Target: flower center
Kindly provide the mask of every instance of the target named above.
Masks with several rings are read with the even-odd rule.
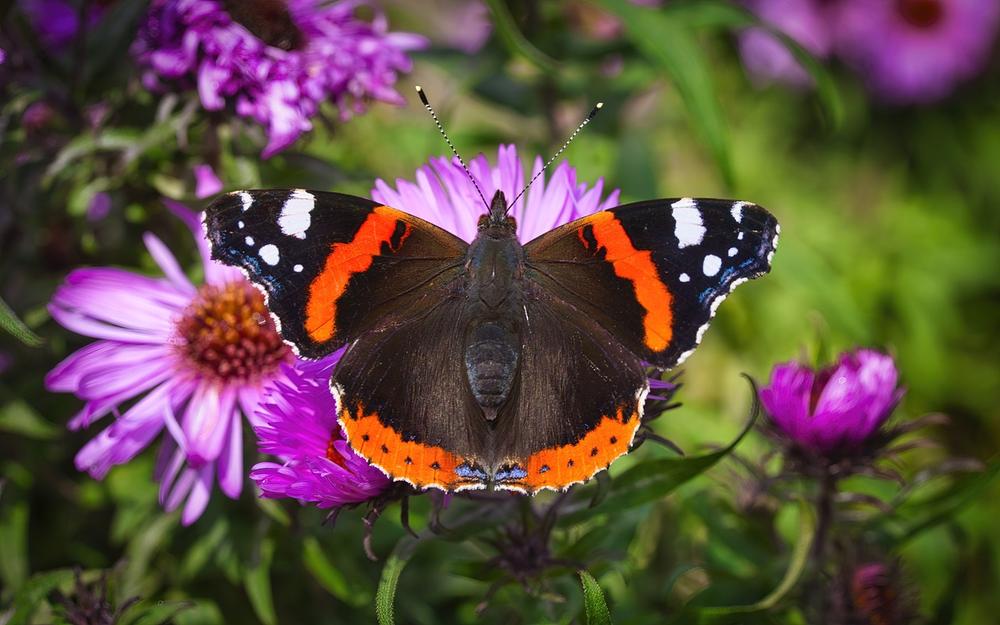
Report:
[[[897,0],[897,10],[906,22],[918,28],[927,29],[934,27],[941,21],[944,15],[944,8],[941,0]]]
[[[181,350],[185,358],[205,376],[221,381],[255,381],[275,371],[281,363],[290,361],[292,357],[289,349],[282,341],[266,309],[263,296],[247,282],[239,281],[220,287],[205,284],[185,312],[177,327],[183,342]]]

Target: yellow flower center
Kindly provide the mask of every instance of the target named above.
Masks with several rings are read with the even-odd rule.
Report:
[[[195,299],[185,311],[177,327],[182,343],[179,348],[186,360],[205,376],[220,381],[254,382],[276,371],[281,363],[291,361],[291,350],[283,343],[265,306],[263,296],[246,281],[231,283],[221,287],[209,285],[201,287]]]

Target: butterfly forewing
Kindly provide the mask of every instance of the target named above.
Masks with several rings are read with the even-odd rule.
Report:
[[[389,324],[435,305],[436,301],[428,295],[453,280],[459,271],[468,244],[424,220],[362,198],[334,193],[288,189],[241,191],[224,195],[207,208],[204,220],[214,259],[242,268],[250,279],[267,293],[270,312],[277,317],[283,337],[304,357],[320,357],[374,328]]]
[[[549,293],[592,317],[628,347],[639,359],[664,369],[680,364],[699,342],[719,304],[738,284],[768,272],[780,229],[774,217],[759,205],[725,200],[682,198],[639,202],[592,214],[542,235],[525,246],[527,277]]]

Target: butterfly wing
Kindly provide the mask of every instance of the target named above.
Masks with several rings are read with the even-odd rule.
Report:
[[[487,424],[469,389],[463,356],[463,329],[469,322],[460,295],[443,295],[438,306],[421,316],[395,327],[378,330],[351,344],[338,364],[331,382],[339,410],[338,419],[352,448],[394,479],[406,481],[418,488],[430,487],[451,490],[486,487],[487,473],[484,466],[490,434]]]
[[[756,204],[723,200],[682,198],[640,202],[592,214],[544,234],[525,245],[526,277],[560,300],[595,320],[638,357],[660,368],[670,368],[682,362],[699,343],[719,304],[737,285],[768,272],[780,229],[773,215]]]
[[[644,401],[649,389],[644,365],[629,349],[588,315],[542,291],[527,294],[524,308],[522,360],[518,384],[511,400],[501,411],[491,448],[496,450],[493,480],[498,488],[528,492],[547,488],[559,490],[588,479],[628,451],[642,419]]]
[[[250,280],[263,289],[268,298],[269,309],[278,320],[282,336],[304,357],[318,358],[370,330],[401,322],[402,317],[416,315],[438,304],[440,288],[450,283],[461,269],[467,247],[465,242],[424,220],[362,198],[334,193],[288,189],[278,190],[235,191],[218,199],[206,210],[204,220],[214,259],[243,269]]]

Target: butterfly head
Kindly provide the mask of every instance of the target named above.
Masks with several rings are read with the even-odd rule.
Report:
[[[490,204],[489,213],[481,216],[478,222],[478,229],[480,233],[487,233],[495,237],[513,236],[516,231],[516,222],[514,218],[507,215],[508,205],[506,198],[503,192],[498,190],[495,194]]]

